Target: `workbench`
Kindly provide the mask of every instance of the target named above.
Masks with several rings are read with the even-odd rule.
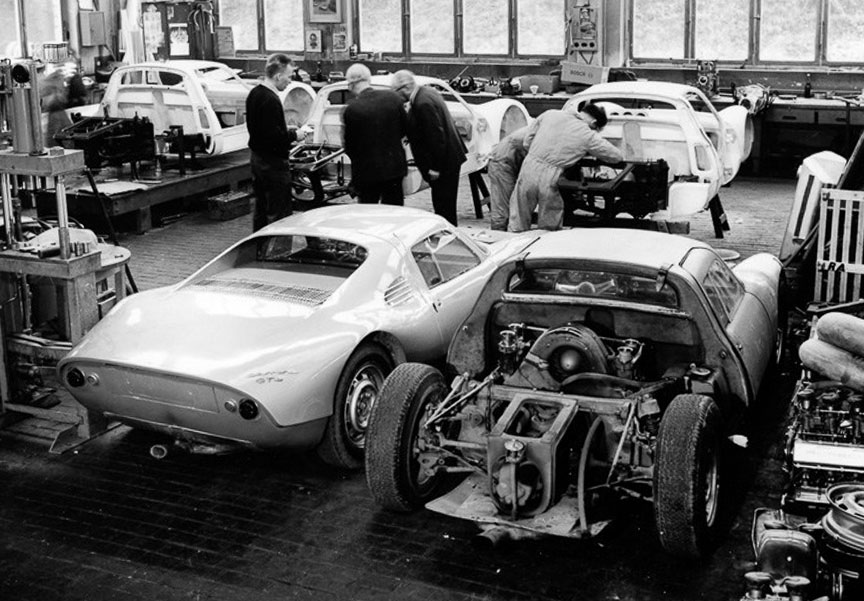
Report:
[[[151,208],[173,201],[235,189],[243,182],[252,180],[248,149],[222,155],[199,157],[195,167],[186,166],[185,175],[180,175],[179,171],[170,168],[162,169],[158,176],[151,172],[140,171],[141,179],[133,181],[128,172],[120,172],[115,169],[105,169],[95,178],[108,216],[112,220],[123,215],[135,215],[135,231],[142,233],[152,228]],[[86,178],[77,178],[74,182],[70,182],[67,203],[69,216],[95,231],[104,231],[105,215]],[[37,196],[37,213],[40,218],[51,217],[53,209],[50,194]],[[112,180],[132,184],[122,191],[112,192]]]

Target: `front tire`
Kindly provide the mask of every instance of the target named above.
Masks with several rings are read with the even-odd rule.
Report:
[[[385,379],[394,367],[394,362],[384,348],[377,344],[367,342],[361,344],[349,358],[338,381],[334,398],[334,411],[328,422],[324,437],[317,450],[319,457],[328,464],[344,469],[357,469],[363,466],[364,454],[369,415],[377,401]]]
[[[720,504],[720,470],[721,416],[718,408],[710,397],[694,394],[683,394],[675,397],[665,412],[660,425],[654,469],[654,509],[655,521],[661,545],[669,553],[680,557],[695,558],[703,556],[709,552],[716,538],[718,528]]]
[[[407,512],[421,507],[428,501],[438,496],[446,482],[441,474],[428,474],[421,465],[419,459],[422,423],[428,415],[428,411],[435,408],[448,392],[443,376],[438,370],[427,365],[416,363],[406,363],[396,367],[386,381],[370,417],[366,458],[366,476],[367,484],[375,500],[383,507],[392,511]]]

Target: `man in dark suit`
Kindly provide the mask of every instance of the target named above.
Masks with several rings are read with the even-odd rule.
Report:
[[[393,75],[391,86],[409,105],[408,120],[408,137],[415,162],[423,177],[430,185],[434,212],[450,221],[453,225],[457,225],[457,195],[461,165],[466,159],[466,149],[441,94],[429,86],[417,86],[413,73],[406,70],[400,70]]]
[[[357,96],[349,102],[343,114],[344,134],[344,149],[351,161],[352,185],[357,194],[359,203],[381,203],[393,205],[404,205],[402,181],[407,172],[407,162],[402,140],[407,132],[407,117],[400,95],[388,89],[372,89],[371,84],[371,72],[364,64],[354,63],[346,70],[347,89]]]
[[[250,162],[253,178],[253,188],[255,196],[255,209],[253,217],[253,232],[292,213],[291,173],[288,162],[291,145],[305,132],[287,126],[279,93],[289,85],[294,70],[292,60],[285,54],[274,54],[269,57],[265,66],[265,79],[251,90],[246,100],[246,123],[249,134]]]

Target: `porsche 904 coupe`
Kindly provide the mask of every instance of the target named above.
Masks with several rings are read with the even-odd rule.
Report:
[[[729,183],[738,172],[741,164],[749,156],[753,138],[753,124],[747,108],[735,104],[718,112],[703,92],[692,86],[665,82],[638,81],[596,84],[573,96],[563,108],[572,111],[588,101],[604,107],[609,120],[601,134],[621,149],[627,159],[663,159],[669,166],[669,211],[673,216],[690,214],[706,208],[722,186]]]
[[[456,126],[467,148],[467,160],[462,166],[462,176],[485,168],[491,148],[503,137],[529,123],[531,119],[525,106],[516,100],[499,98],[480,104],[469,104],[446,82],[440,79],[426,76],[416,76],[417,84],[433,87],[442,94]],[[352,95],[345,81],[330,84],[321,88],[309,112],[305,124],[314,130],[307,138],[305,148],[295,149],[295,152],[305,152],[319,156],[324,148],[333,154],[333,160],[320,162],[321,168],[316,171],[316,176],[325,182],[324,189],[334,182],[339,182],[342,187],[340,191],[344,194],[344,184],[350,181],[350,160],[339,151],[344,146],[342,114]],[[426,186],[419,172],[415,167],[411,167],[403,183],[403,190],[406,195],[415,193]],[[391,75],[373,75],[371,82],[373,89],[389,89]],[[315,183],[316,196],[322,196],[322,187]],[[405,149],[410,161],[410,148],[406,142]],[[286,100],[286,107],[290,106],[290,102]]]
[[[447,368],[454,377],[450,388],[439,369],[419,363],[403,363],[388,376],[370,415],[366,453],[366,479],[373,496],[385,508],[405,512],[422,506],[482,524],[492,534],[533,532],[573,537],[590,536],[608,522],[610,502],[622,494],[652,500],[659,541],[669,553],[693,557],[708,552],[717,533],[721,508],[721,450],[728,436],[738,435],[761,386],[766,368],[779,357],[784,329],[779,300],[782,267],[774,255],[757,253],[732,268],[708,245],[684,237],[656,232],[606,229],[546,233],[495,271],[448,349]]]
[[[400,362],[442,360],[454,331],[470,310],[488,276],[508,256],[526,243],[527,237],[508,237],[487,243],[475,239],[490,235],[482,230],[472,237],[430,212],[402,207],[344,205],[313,210],[283,219],[243,239],[179,284],[135,294],[117,305],[58,365],[61,380],[81,405],[132,426],[164,432],[202,452],[244,447],[266,449],[315,447],[325,461],[343,467],[362,467],[367,419],[385,377]]]

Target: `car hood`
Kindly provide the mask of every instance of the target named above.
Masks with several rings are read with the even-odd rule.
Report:
[[[335,361],[341,361],[368,327],[355,319],[354,306],[350,314],[337,308],[336,303],[326,302],[317,306],[307,306],[289,301],[190,288],[175,287],[139,293],[125,300],[93,328],[62,362],[61,366],[75,360],[106,362],[183,375],[221,383],[255,394],[255,382],[263,376],[278,374],[284,380],[309,377]]]

